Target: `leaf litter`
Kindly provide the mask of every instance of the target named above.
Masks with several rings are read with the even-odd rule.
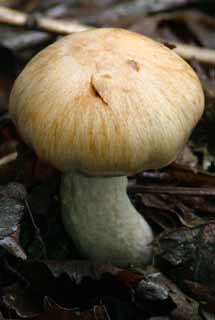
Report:
[[[144,270],[129,269],[125,270],[107,265],[98,265],[81,260],[70,239],[65,235],[60,216],[59,182],[61,177],[56,170],[40,162],[32,152],[23,144],[7,113],[8,99],[13,82],[26,63],[39,51],[57,38],[58,34],[53,34],[1,25],[0,34],[0,182],[0,319],[102,319],[209,319],[214,317],[215,260],[214,253],[215,231],[215,203],[214,199],[215,185],[214,140],[215,66],[209,62],[203,63],[192,57],[189,62],[199,75],[204,89],[206,101],[206,111],[185,149],[174,163],[163,169],[144,172],[129,178],[128,193],[133,204],[147,219],[157,236],[154,242],[154,265]],[[214,49],[215,29],[213,1],[202,2],[198,1],[127,1],[111,0],[100,2],[83,0],[79,1],[26,1],[12,0],[2,2],[3,5],[28,13],[38,13],[61,20],[66,19],[76,19],[83,23],[90,23],[95,26],[110,26],[125,27],[145,34],[161,41],[174,50],[178,43]]]

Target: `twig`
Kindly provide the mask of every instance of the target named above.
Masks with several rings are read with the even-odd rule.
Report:
[[[198,62],[207,63],[211,63],[211,64],[215,63],[215,50],[204,48],[194,46],[190,45],[186,45],[181,43],[173,42],[173,44],[177,47],[173,50],[184,58],[188,60],[190,60],[194,59],[200,61]]]
[[[76,21],[70,22],[65,21],[61,21],[40,16],[36,15],[32,15],[24,13],[14,10],[3,7],[0,6],[0,24],[6,24],[38,31],[43,31],[51,33],[55,33],[63,35],[66,35],[74,32],[78,32],[86,30],[93,28],[83,24],[81,24]],[[175,51],[184,58],[188,60],[197,59],[199,62],[211,64],[215,63],[215,50],[210,49],[177,43],[172,42],[175,47],[176,45]]]
[[[37,226],[34,219],[30,206],[27,200],[24,200],[25,205],[31,220],[33,226],[35,230],[37,239],[38,239],[41,244],[43,253],[43,257],[46,258],[47,256],[46,247],[44,243],[40,233],[40,229]]]
[[[161,186],[151,186],[133,185],[129,185],[128,188],[128,192],[133,193],[157,193],[161,194],[161,193],[165,194],[194,196],[214,196],[215,194],[215,188],[195,188],[185,187],[181,187],[167,186],[169,187]]]
[[[13,152],[1,158],[0,159],[0,167],[6,165],[11,162],[16,160],[17,156],[17,152]]]
[[[41,16],[41,15],[28,14],[15,10],[0,6],[0,23],[14,26],[27,28],[31,30],[43,31],[48,32],[62,34],[69,34],[73,32],[78,32],[83,31],[90,28],[89,26],[82,25],[75,21],[72,22],[62,21]]]
[[[172,180],[173,180],[173,178],[168,172],[162,171],[145,171],[138,175],[137,174],[137,179],[143,179],[145,181],[152,182],[150,183],[157,182],[168,182]]]

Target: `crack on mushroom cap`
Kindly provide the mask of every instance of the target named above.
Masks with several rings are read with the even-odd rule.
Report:
[[[96,97],[97,97],[106,105],[108,105],[108,103],[99,91],[99,88],[97,88],[95,83],[93,81],[93,77],[92,75],[90,83],[92,90],[92,91]]]

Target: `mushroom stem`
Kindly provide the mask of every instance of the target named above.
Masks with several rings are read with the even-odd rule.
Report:
[[[66,230],[72,238],[80,253],[85,257],[103,263],[112,263],[119,266],[127,266],[131,265],[140,266],[144,265],[150,262],[151,256],[151,242],[153,239],[151,228],[141,215],[135,209],[132,205],[127,195],[127,177],[108,177],[103,178],[99,177],[87,177],[80,174],[69,173],[65,173],[62,178],[61,191],[63,218]]]

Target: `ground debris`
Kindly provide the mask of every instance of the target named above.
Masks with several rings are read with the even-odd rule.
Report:
[[[187,320],[191,319],[200,320],[199,311],[199,304],[185,293],[172,281],[167,277],[158,269],[154,267],[150,267],[145,274],[145,279],[153,285],[151,286],[157,289],[154,292],[158,293],[160,297],[160,301],[166,301],[166,302],[169,307],[169,311],[168,315],[169,315],[171,319],[180,319]],[[159,301],[154,301],[151,306],[152,310],[156,311],[155,310],[155,306]],[[141,289],[142,280],[138,285]],[[138,298],[142,301],[142,294]],[[145,299],[145,296],[143,296],[143,299]],[[142,292],[144,293],[144,288]]]
[[[121,269],[107,265],[94,264],[86,261],[55,262],[51,261],[42,262],[34,261],[24,261],[21,263],[15,263],[14,271],[17,280],[15,284],[5,287],[2,292],[2,298],[4,309],[9,310],[19,317],[29,319],[33,317],[41,317],[48,316],[50,311],[45,308],[44,301],[55,301],[54,306],[61,309],[59,312],[65,310],[72,312],[76,309],[83,316],[91,310],[90,313],[98,307],[104,316],[109,315],[110,319],[126,319],[130,320],[138,318],[145,319],[167,315],[174,314],[183,309],[189,316],[191,309],[194,315],[198,309],[198,304],[179,290],[174,283],[167,279],[159,270],[152,268],[142,274],[142,272]],[[104,307],[108,311],[104,313],[100,308]],[[123,308],[120,312],[118,308]]]
[[[16,183],[11,183],[4,187],[0,187],[0,222],[1,220],[0,229],[0,246],[4,248],[10,252],[14,255],[23,259],[27,258],[25,254],[19,243],[19,227],[20,221],[23,215],[24,210],[24,206],[23,201],[26,196],[26,192],[24,187],[20,184]]]
[[[215,76],[214,57],[204,60],[205,52],[213,53],[215,46],[215,38],[214,5],[213,1],[183,0],[173,1],[109,0],[101,1],[79,0],[65,1],[55,0],[39,1],[3,0],[0,4],[28,14],[30,21],[21,29],[1,25],[0,38],[0,179],[0,258],[0,319],[24,319],[47,320],[51,319],[110,320],[197,320],[214,318],[215,256],[214,252],[215,238],[215,163],[214,159],[215,151],[214,135],[215,119]],[[8,100],[12,84],[27,62],[38,52],[59,37],[58,32],[52,33],[34,31],[38,17],[58,20],[58,27],[75,20],[81,25],[125,27],[142,33],[158,40],[173,50],[182,45],[188,46],[192,51],[187,60],[196,71],[201,81],[205,95],[206,110],[200,123],[194,131],[188,144],[174,163],[163,169],[143,172],[129,178],[128,193],[132,202],[137,209],[150,223],[156,236],[154,243],[154,264],[147,270],[120,269],[114,266],[94,264],[88,261],[80,261],[74,245],[65,233],[60,214],[61,204],[59,197],[60,174],[49,165],[41,163],[30,149],[22,143],[8,113]]]
[[[189,281],[196,282],[210,288],[214,288],[215,282],[214,270],[215,266],[214,262],[215,260],[214,252],[215,238],[215,221],[211,221],[209,222],[190,229],[183,228],[168,232],[160,236],[158,244],[158,253],[157,251],[158,264],[164,272],[168,272],[168,276],[172,278],[179,286],[185,290],[189,289],[188,288]]]

